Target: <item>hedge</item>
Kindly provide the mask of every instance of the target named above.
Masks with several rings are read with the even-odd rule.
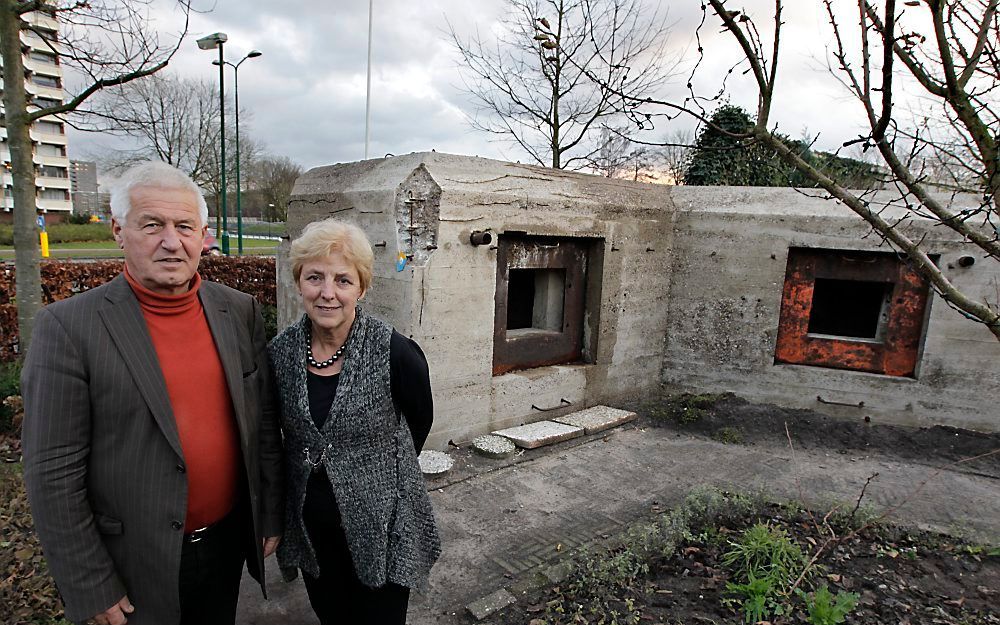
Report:
[[[254,296],[265,308],[265,318],[271,318],[276,303],[275,264],[274,258],[245,256],[241,257],[203,257],[198,269],[204,279],[224,284]],[[50,260],[41,262],[43,304],[67,298],[105,283],[121,273],[124,261],[118,260],[83,262]],[[0,267],[0,362],[10,362],[17,358],[18,333],[15,294],[15,270],[13,264]]]
[[[46,230],[49,234],[49,244],[76,242],[99,241],[110,241],[114,239],[111,227],[108,223],[97,223],[79,224],[60,223],[49,225]],[[0,225],[0,246],[13,246],[13,228],[11,224]]]

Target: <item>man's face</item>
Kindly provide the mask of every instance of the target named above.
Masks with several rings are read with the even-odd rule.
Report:
[[[112,219],[113,232],[116,240],[125,253],[125,262],[131,276],[149,290],[162,295],[176,295],[186,292],[197,270],[207,226],[201,224],[196,195],[191,190],[148,187],[137,187],[130,191],[131,206],[123,225]]]

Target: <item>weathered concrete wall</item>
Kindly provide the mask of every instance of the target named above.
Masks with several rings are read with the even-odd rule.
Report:
[[[295,187],[288,220],[289,233],[294,239],[308,222],[332,216],[360,225],[375,246],[375,279],[363,305],[421,344],[430,362],[437,420],[427,446],[441,448],[450,440],[467,441],[479,433],[535,420],[627,395],[646,392],[658,384],[668,317],[668,272],[670,264],[673,210],[669,189],[529,166],[434,153],[425,153],[313,169],[301,177]],[[537,236],[585,237],[599,240],[602,259],[599,289],[588,292],[597,348],[587,363],[544,367],[492,376],[497,251],[494,246],[472,246],[468,240],[473,230],[488,230],[496,235],[514,231]],[[284,254],[279,255],[279,323],[283,326],[301,314]],[[403,271],[396,272],[395,260],[400,252],[414,256]],[[551,413],[532,408],[561,407]]]
[[[428,448],[469,440],[478,434],[648,392],[662,382],[679,390],[713,392],[729,390],[751,399],[845,416],[915,424],[943,423],[986,430],[1000,430],[995,398],[1000,396],[1000,346],[989,333],[932,297],[925,341],[915,379],[815,367],[774,363],[774,351],[789,247],[886,251],[858,217],[842,206],[789,189],[703,188],[648,185],[470,157],[424,153],[313,169],[297,181],[289,211],[289,234],[295,238],[310,221],[332,216],[361,225],[375,246],[375,278],[363,305],[421,344],[430,364],[437,413]],[[496,236],[507,233],[589,238],[600,274],[587,293],[586,363],[548,366],[494,376],[492,372],[497,260]],[[995,297],[1000,272],[988,262],[961,269],[955,261],[971,250],[951,233],[919,223],[903,226],[922,236],[956,285],[975,297]],[[285,325],[301,314],[287,262],[287,243],[279,254],[279,323]],[[494,235],[494,245],[472,246],[469,234],[487,229]],[[821,404],[817,395],[830,402],[864,403],[864,409]],[[395,270],[399,253],[412,256],[402,271]]]
[[[662,380],[678,389],[716,392],[727,389],[747,398],[792,407],[812,408],[836,415],[918,425],[945,424],[993,431],[1000,429],[1000,412],[995,405],[1000,393],[1000,345],[985,328],[967,320],[937,297],[932,297],[925,341],[915,379],[815,367],[774,363],[774,350],[789,246],[835,249],[887,251],[853,212],[835,202],[809,197],[790,189],[676,187],[671,195],[679,212],[676,218],[669,298],[671,306]],[[916,239],[926,235],[925,248],[941,255],[939,264],[957,287],[974,297],[995,299],[999,276],[995,264],[981,262],[964,269],[955,261],[974,250],[949,231],[914,222],[906,227]],[[816,396],[828,401],[865,404],[863,408],[823,405]]]

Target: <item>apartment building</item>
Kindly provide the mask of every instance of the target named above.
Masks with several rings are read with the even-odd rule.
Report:
[[[67,153],[67,141],[65,124],[55,117],[44,117],[35,122],[30,132],[33,143],[36,180],[36,205],[39,213],[50,214],[57,221],[72,211],[70,169],[70,163]],[[60,104],[64,101],[63,74],[58,55],[51,50],[59,45],[59,22],[46,13],[32,12],[22,16],[35,30],[21,30],[21,38],[24,52],[25,86],[30,107],[44,108]],[[11,158],[7,142],[7,131],[2,118],[3,105],[0,100],[0,156],[3,191],[1,220],[9,222],[13,208],[13,182],[10,169]]]
[[[98,188],[96,163],[91,161],[70,160],[69,174],[71,183],[71,195],[74,214],[87,213],[95,215],[100,213],[100,206]]]

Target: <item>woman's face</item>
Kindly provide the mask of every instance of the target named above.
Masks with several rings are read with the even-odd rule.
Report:
[[[354,265],[347,261],[338,250],[327,256],[307,261],[302,266],[298,286],[303,305],[315,329],[329,332],[348,331],[355,318],[357,302],[363,294],[358,273]]]

